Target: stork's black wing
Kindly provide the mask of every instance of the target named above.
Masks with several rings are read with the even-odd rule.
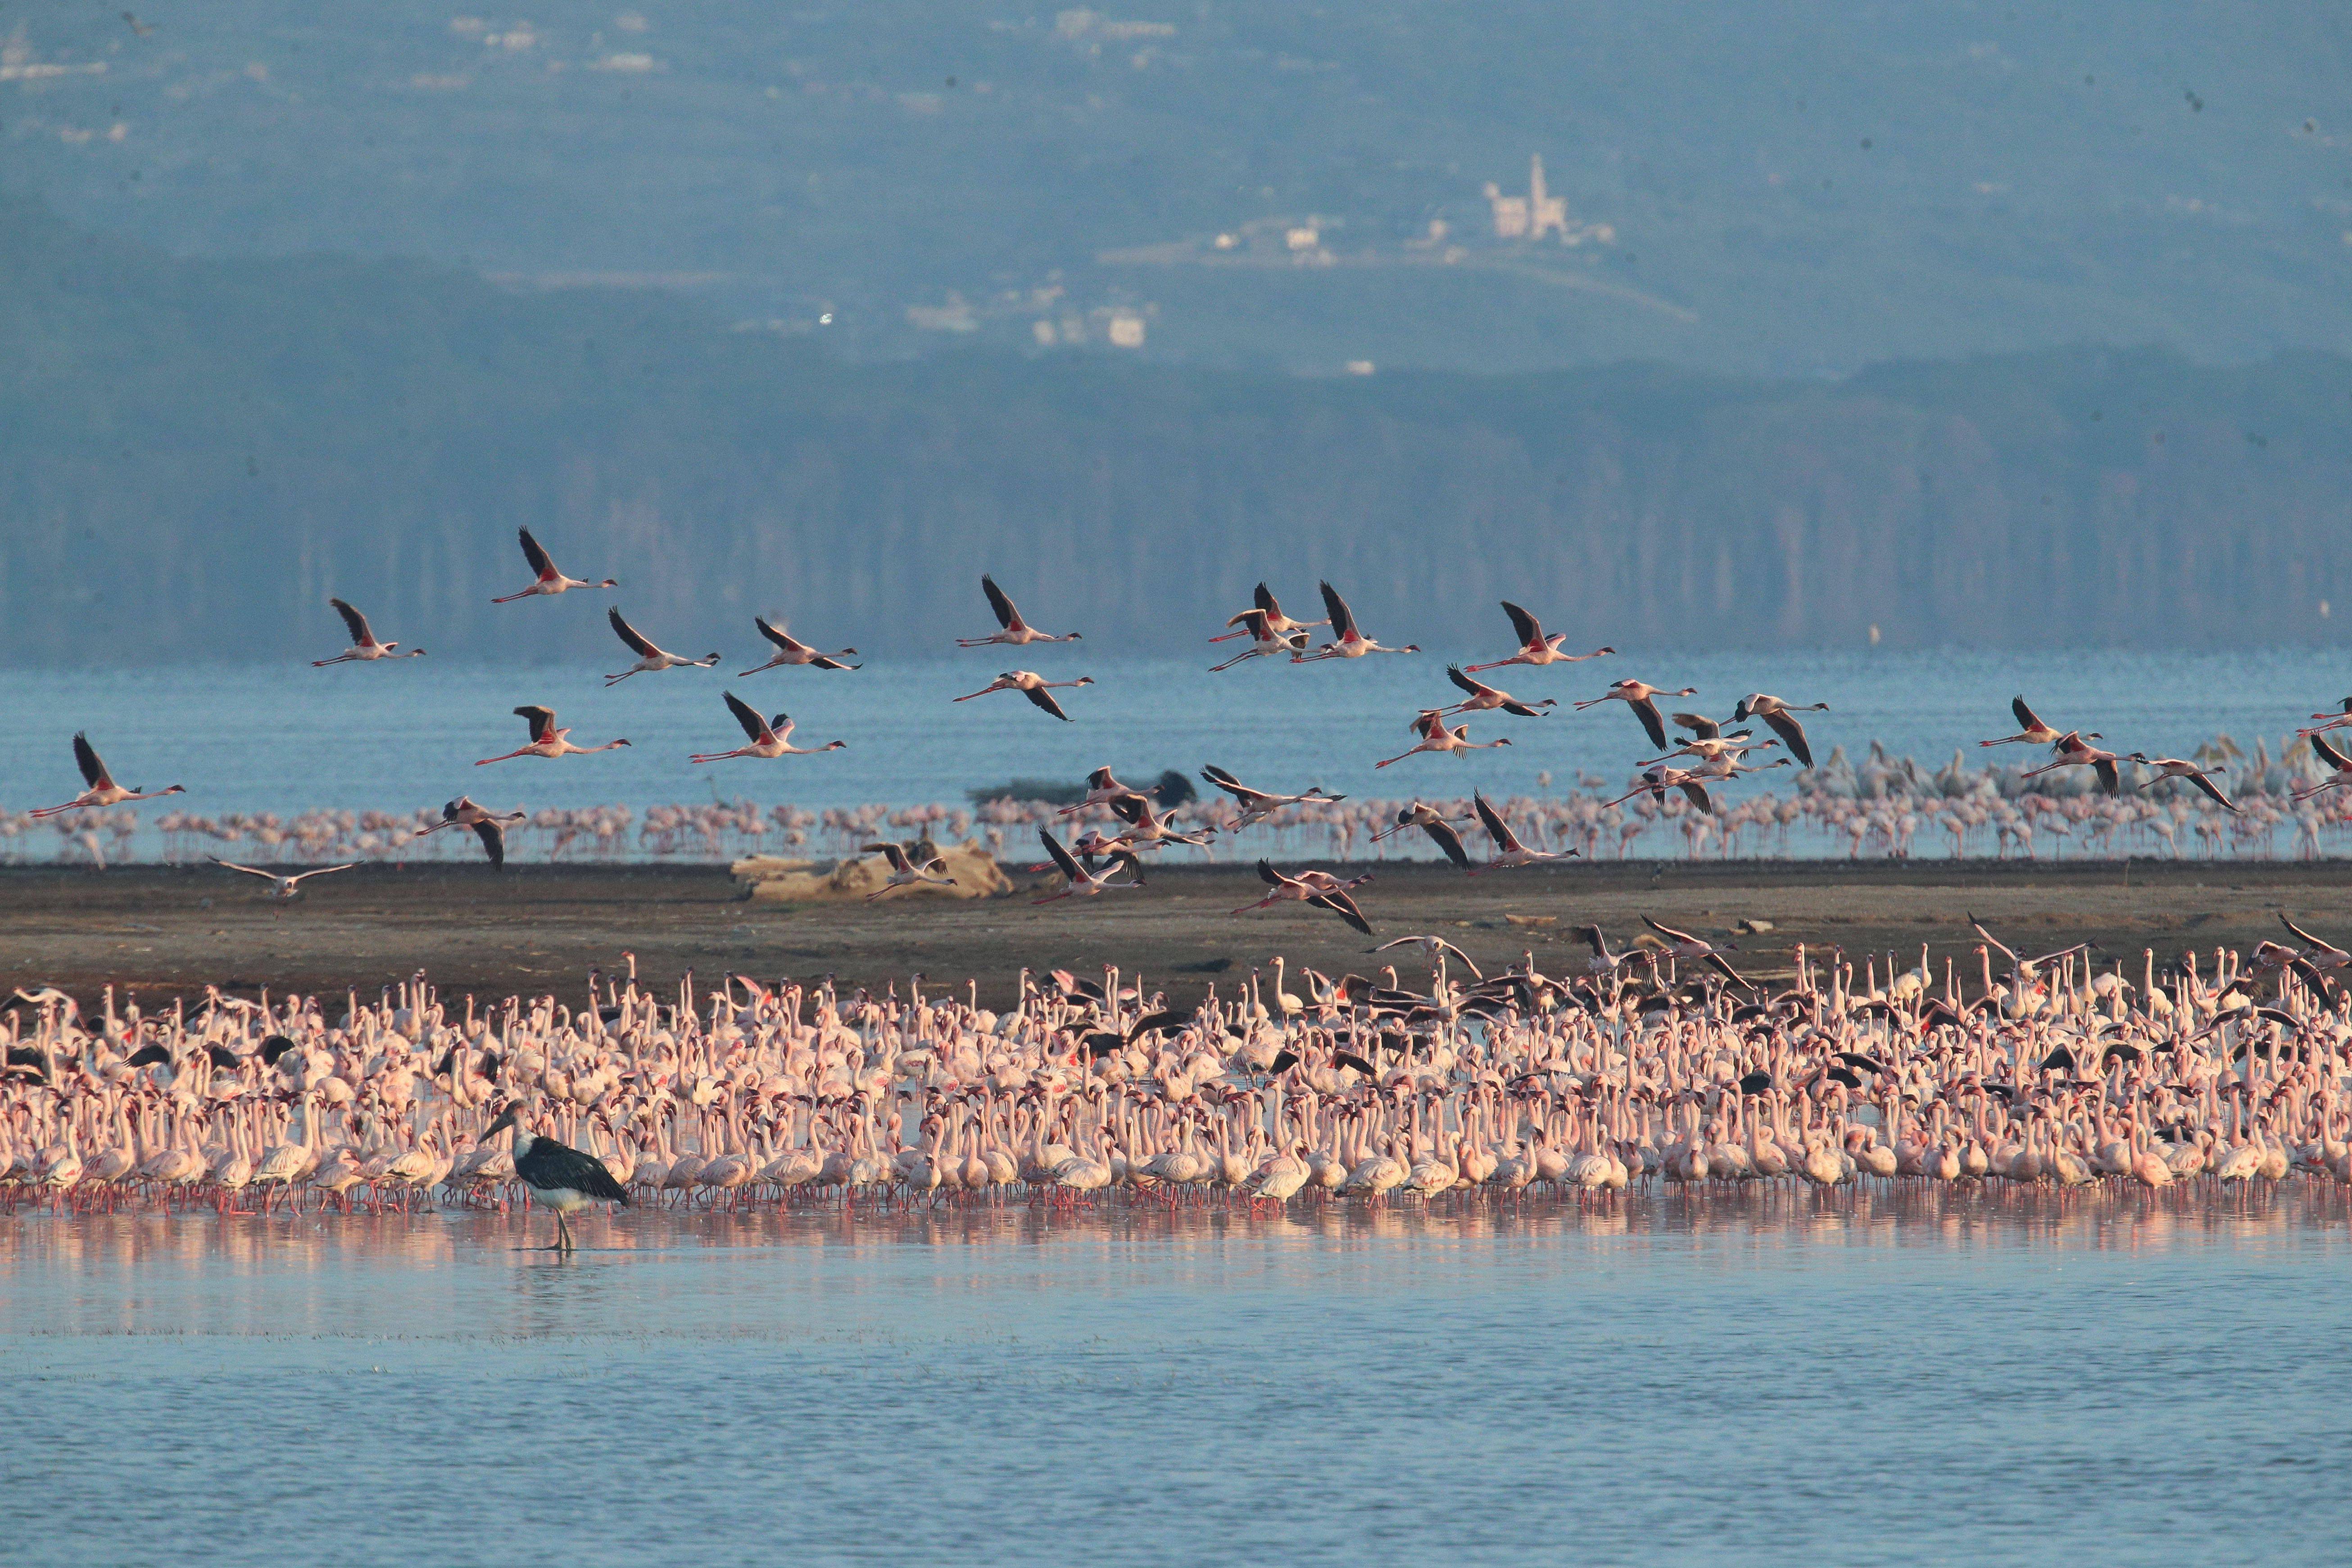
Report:
[[[565,1189],[575,1191],[592,1199],[613,1202],[627,1207],[630,1201],[625,1189],[618,1184],[598,1158],[546,1138],[533,1138],[529,1152],[514,1161],[517,1174],[527,1185],[544,1191]]]

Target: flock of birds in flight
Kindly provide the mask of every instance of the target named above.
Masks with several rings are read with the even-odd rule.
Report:
[[[1828,711],[1827,702],[1797,704],[1761,691],[1741,697],[1727,721],[1690,711],[1663,712],[1658,700],[1695,697],[1696,688],[1664,689],[1630,677],[1572,706],[1578,712],[1617,700],[1627,705],[1654,751],[1622,799],[1678,792],[1701,812],[1713,813],[1711,789],[1772,768],[1814,766],[1801,713]],[[1104,805],[1126,826],[1114,835],[1089,828],[1067,846],[1040,828],[1042,846],[1066,884],[1040,903],[1143,886],[1142,854],[1246,826],[1302,801],[1342,799],[1316,786],[1293,795],[1262,790],[1212,764],[1202,776],[1239,808],[1232,821],[1183,831],[1143,792],[1118,782],[1108,767],[1090,774],[1086,795],[1063,816]],[[1446,668],[1459,699],[1420,710],[1410,724],[1416,744],[1374,764],[1384,769],[1420,754],[1465,753],[1513,744],[1508,736],[1474,742],[1461,716],[1493,712],[1532,720],[1559,708],[1559,699],[1526,700],[1475,678],[1487,670],[1582,662],[1615,653],[1608,645],[1578,654],[1523,606],[1504,601],[1517,646],[1507,658]],[[1286,658],[1294,664],[1421,652],[1417,644],[1389,647],[1364,634],[1345,599],[1327,581],[1320,585],[1326,617],[1308,622],[1287,616],[1265,583],[1213,643],[1248,638],[1244,649],[1211,668],[1214,673],[1256,658]],[[2121,791],[2119,763],[2127,759],[2156,775],[2139,787],[2179,778],[2233,813],[2239,810],[2204,767],[2192,761],[2102,749],[2100,732],[2049,725],[2019,696],[2012,703],[2020,731],[1979,743],[2047,746],[2053,760],[2024,776],[2088,766],[2106,794]],[[1473,816],[1459,821],[1415,798],[1375,838],[1420,828],[1451,862],[1474,874],[1573,858],[1578,850],[1530,847],[1484,795],[1473,795]],[[815,754],[845,748],[845,741],[796,747],[790,713],[766,715],[729,690],[721,695],[747,743],[690,756],[693,763]],[[1360,884],[1312,868],[1286,874],[1260,859],[1267,897],[1236,913],[1292,900],[1329,910],[1369,935],[1371,928],[1349,893]],[[36,819],[185,793],[181,784],[151,792],[118,784],[84,732],[72,744],[86,789],[68,802],[33,811]],[[475,764],[585,755],[630,746],[626,738],[576,744],[551,705],[525,704],[513,710],[529,727],[526,743]],[[999,629],[957,641],[959,648],[1020,647],[1081,641],[1080,632],[1048,633],[1032,626],[992,575],[981,582]],[[644,673],[717,667],[719,652],[694,658],[669,652],[635,628],[615,605],[607,619],[635,661],[605,679],[608,688]],[[772,654],[738,679],[786,666],[853,672],[856,648],[820,650],[757,616],[753,618]],[[459,827],[475,833],[494,866],[505,864],[504,830],[527,814],[494,812],[460,795],[423,834]],[[1012,690],[1054,719],[1070,719],[1055,693],[1095,685],[1091,675],[1054,681],[1033,670],[1012,669],[956,703]],[[526,527],[518,537],[534,580],[496,605],[620,584],[567,576]],[[364,613],[341,598],[331,599],[351,633],[351,647],[315,667],[423,657],[425,649],[377,639]],[[951,884],[943,858],[920,858],[915,847],[884,842],[865,847],[888,864],[883,894],[923,884]],[[2352,697],[2335,714],[2314,714],[2316,727],[2300,732],[2331,772],[2297,799],[2352,783],[2352,762],[2323,737],[2352,721]],[[293,899],[304,879],[351,868],[352,863],[293,874],[217,859],[226,868],[270,880],[276,898]],[[1461,826],[1483,828],[1493,847],[1485,862],[1473,864]],[[1777,746],[1786,754],[1768,763],[1750,761],[1751,754]],[[1314,628],[1328,627],[1328,641],[1314,643]]]

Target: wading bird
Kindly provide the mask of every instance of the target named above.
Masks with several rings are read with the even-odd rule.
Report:
[[[528,563],[537,575],[531,585],[517,593],[492,599],[493,604],[503,604],[532,596],[560,595],[575,588],[613,588],[620,586],[616,579],[608,578],[599,583],[566,577],[556,568],[547,552],[535,539],[528,528],[519,529],[520,543]]]
[[[712,668],[718,663],[721,656],[715,651],[700,660],[667,653],[638,632],[624,618],[617,606],[608,608],[608,620],[616,636],[631,649],[641,657],[627,670],[604,678],[607,689],[637,673],[653,672],[677,668]]]
[[[739,678],[782,666],[807,666],[828,670],[855,670],[863,667],[840,663],[842,658],[856,655],[858,650],[851,647],[825,654],[800,641],[755,615],[755,627],[778,651],[761,666],[739,673]]]
[[[2146,767],[2156,770],[2159,776],[2137,786],[2135,793],[2142,792],[2167,779],[2186,779],[2220,805],[2233,814],[2241,814],[2240,810],[2211,780],[2205,770],[2193,762],[2171,758],[2149,758],[2144,752],[2130,753],[2130,760]]]
[[[1518,868],[1580,857],[1580,852],[1572,847],[1559,852],[1547,852],[1531,849],[1520,842],[1499,813],[1479,794],[1474,794],[1474,807],[1495,846],[1494,855],[1485,863],[1471,868],[1473,876],[1495,869]]]
[[[158,791],[145,792],[126,788],[115,783],[84,732],[77,732],[72,742],[76,762],[88,788],[73,799],[58,805],[34,809],[28,815],[35,818],[43,818],[79,809],[108,806],[185,793],[184,786],[176,784]]]
[[[1231,773],[1214,764],[1203,765],[1202,779],[1234,798],[1241,810],[1232,823],[1222,825],[1226,832],[1234,832],[1269,817],[1283,807],[1312,801],[1339,802],[1348,797],[1328,793],[1319,785],[1312,786],[1303,794],[1287,795],[1276,795],[1245,786]]]
[[[520,809],[509,814],[493,814],[463,795],[442,807],[442,820],[415,835],[421,837],[451,826],[471,828],[482,844],[494,868],[502,868],[505,862],[504,826],[524,821],[529,814]]]
[[[798,748],[789,743],[794,726],[789,715],[779,711],[772,720],[763,720],[758,712],[730,691],[723,694],[726,703],[751,741],[751,744],[724,752],[691,755],[690,763],[702,763],[739,757],[775,758],[786,755],[807,755],[846,748],[844,741],[836,740],[818,748]]]
[[[1390,648],[1362,636],[1347,604],[1327,581],[1318,584],[1327,606],[1333,640],[1307,653],[1293,654],[1292,663],[1312,662],[1334,658],[1353,658],[1374,653],[1420,653],[1417,644]]]
[[[1051,693],[1053,689],[1089,686],[1095,683],[1090,676],[1066,681],[1050,682],[1033,671],[1017,670],[1001,673],[991,685],[978,691],[955,698],[956,702],[971,700],[978,697],[1003,690],[1018,690],[1024,694],[1030,702],[1057,719],[1069,722],[1069,718]]]
[[[331,598],[330,603],[346,623],[352,646],[345,652],[331,658],[311,661],[314,668],[351,661],[372,661],[394,658],[422,657],[426,652],[422,647],[397,653],[398,642],[379,642],[374,638],[366,617],[353,606],[341,598]]]
[[[478,760],[475,765],[484,765],[525,755],[551,759],[569,754],[589,754],[631,745],[627,739],[616,739],[594,747],[582,747],[569,742],[570,729],[554,726],[555,710],[546,706],[524,705],[511,710],[527,721],[531,741],[515,751],[491,758]]]
[[[1453,752],[1459,755],[1472,750],[1507,746],[1513,743],[1507,737],[1475,743],[1467,742],[1467,726],[1449,729],[1444,723],[1442,710],[1423,710],[1410,727],[1423,736],[1420,743],[1397,756],[1376,762],[1375,768],[1382,768],[1421,752]]]
[[[214,863],[226,868],[264,879],[273,883],[270,897],[280,901],[290,900],[298,896],[299,884],[309,878],[352,868],[358,863],[351,863],[320,868],[289,876],[263,868],[230,862],[213,857]]]
[[[860,854],[881,854],[890,868],[884,886],[867,897],[866,901],[873,901],[900,888],[921,884],[956,886],[953,877],[929,875],[934,871],[945,871],[945,858],[935,857],[918,865],[902,845],[886,842],[862,846]]]
[[[1580,711],[1610,700],[1622,700],[1627,703],[1651,738],[1654,746],[1662,750],[1666,747],[1666,734],[1661,714],[1654,700],[1660,695],[1681,697],[1696,694],[1696,689],[1688,687],[1673,691],[1666,691],[1637,679],[1626,679],[1614,683],[1602,697],[1575,703],[1575,710]]]
[[[1784,742],[1801,767],[1811,768],[1814,765],[1804,731],[1793,715],[1798,712],[1830,710],[1827,702],[1795,707],[1769,694],[1752,693],[1741,699],[1733,714],[1733,721],[1741,721],[1759,717]]]
[[[959,647],[971,648],[994,645],[1023,646],[1037,643],[1074,642],[1082,638],[1078,632],[1056,635],[1044,633],[1027,625],[1012,601],[988,574],[982,574],[982,587],[1002,627],[998,633],[976,639],[958,639]]]
[[[1535,616],[1509,601],[1501,601],[1501,606],[1510,620],[1520,645],[1518,652],[1504,659],[1466,667],[1471,673],[1512,665],[1541,666],[1563,662],[1577,662],[1614,654],[1614,647],[1603,646],[1585,655],[1568,655],[1562,649],[1565,633],[1546,634]]]
[[[485,1145],[500,1131],[512,1130],[511,1161],[515,1175],[528,1190],[531,1197],[556,1215],[559,1237],[552,1251],[568,1252],[576,1249],[568,1225],[568,1215],[598,1201],[630,1206],[626,1192],[599,1159],[551,1139],[535,1135],[520,1124],[518,1102],[508,1102],[478,1141]]]

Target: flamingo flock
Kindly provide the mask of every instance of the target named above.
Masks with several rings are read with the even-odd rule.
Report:
[[[1531,956],[1486,972],[1444,937],[1406,936],[1426,975],[1265,971],[1184,1005],[1140,976],[1022,973],[1009,1008],[982,1007],[976,987],[868,991],[730,974],[715,988],[640,986],[633,972],[591,972],[564,994],[452,1004],[419,976],[380,995],[206,996],[159,1011],[20,990],[6,1010],[0,1094],[0,1204],[85,1212],[148,1205],[244,1211],[509,1204],[519,1195],[510,1128],[525,1133],[538,1165],[604,1173],[566,1184],[560,1214],[604,1195],[646,1207],[980,1201],[1382,1205],[1510,1199],[1532,1192],[1599,1204],[1654,1184],[1690,1193],[1776,1183],[1834,1192],[1873,1184],[2221,1191],[2282,1181],[2351,1183],[2352,952],[2283,916],[2280,940],[2130,966],[2073,946],[2029,955],[1978,924],[1942,957],[1795,952],[1790,970],[1743,976],[1728,943],[1656,923],[1630,949],[1587,927],[1586,959],[1546,975]],[[552,1179],[522,1173],[545,1202]]]

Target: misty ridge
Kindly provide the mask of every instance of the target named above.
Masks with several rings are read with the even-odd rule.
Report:
[[[1263,577],[1301,614],[1328,577],[1374,637],[1441,649],[1504,646],[1500,597],[1522,601],[1577,645],[1937,645],[2201,647],[2334,641],[2336,605],[2352,605],[2352,361],[2317,352],[2210,367],[2163,350],[2085,348],[1875,367],[1833,383],[1740,379],[1640,364],[1487,377],[1429,372],[1315,378],[981,349],[912,363],[844,364],[805,341],[738,332],[696,301],[641,289],[520,293],[444,266],[328,258],[183,259],[68,225],[36,201],[10,199],[0,219],[0,660],[23,664],[313,658],[342,643],[328,595],[354,600],[385,636],[461,658],[611,657],[602,595],[495,609],[488,601],[529,581],[514,531],[530,526],[572,575],[622,579],[613,601],[666,647],[760,654],[751,615],[783,620],[821,646],[929,655],[991,626],[977,578],[992,571],[1039,626],[1086,632],[1085,655],[1196,652]]]

